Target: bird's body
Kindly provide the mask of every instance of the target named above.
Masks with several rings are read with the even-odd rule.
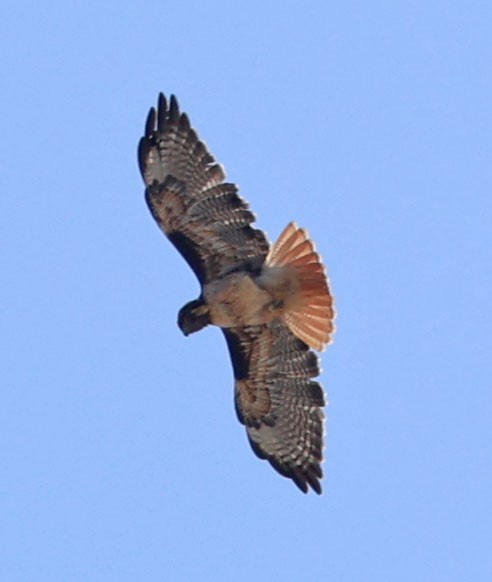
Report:
[[[211,323],[222,328],[231,328],[262,325],[271,322],[275,316],[275,303],[272,294],[267,290],[260,287],[257,280],[247,272],[232,273],[221,279],[211,282],[205,286],[203,294],[205,302],[209,307]]]
[[[235,403],[239,420],[246,426],[251,446],[258,456],[267,460],[283,475],[292,479],[306,493],[309,486],[320,494],[324,396],[320,385],[311,379],[319,374],[317,357],[309,348],[321,350],[330,342],[334,329],[334,307],[324,268],[306,232],[290,222],[271,248],[262,231],[250,227],[255,218],[233,184],[224,182],[225,174],[192,129],[185,114],[181,114],[174,96],[168,103],[161,94],[157,111],[151,108],[139,150],[140,169],[147,187],[146,197],[150,210],[160,227],[188,262],[200,281],[202,294],[179,310],[178,323],[185,336],[211,324],[222,328],[230,352],[235,378]]]

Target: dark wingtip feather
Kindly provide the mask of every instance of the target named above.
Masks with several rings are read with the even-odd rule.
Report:
[[[165,126],[166,122],[167,108],[167,102],[165,96],[161,91],[158,98],[158,112],[157,127],[159,131],[164,131]]]
[[[294,483],[303,493],[307,494],[309,490],[308,484],[319,496],[322,492],[320,481],[318,480],[322,478],[322,471],[320,466],[316,464],[305,470],[298,467],[284,464],[272,457],[267,455],[250,439],[253,450],[258,457],[263,459],[267,459],[275,470],[284,477],[291,479]]]
[[[322,491],[321,485],[319,480],[323,475],[319,475],[320,469],[316,464],[309,469],[305,472],[304,476],[307,481],[313,490],[319,495],[321,495]]]
[[[146,121],[145,128],[145,135],[148,139],[149,138],[151,137],[155,129],[156,110],[153,106],[149,111]]]
[[[184,113],[182,113],[179,120],[179,130],[185,132],[189,132],[191,128],[191,127],[188,116]]]
[[[289,476],[299,488],[303,493],[308,493],[310,487],[316,494],[321,495],[323,490],[319,481],[320,476],[317,476],[319,472],[317,466],[313,466],[308,469],[304,471],[298,468],[293,469],[290,473]]]
[[[145,174],[144,174],[146,163],[147,155],[149,150],[149,146],[147,137],[142,137],[139,142],[138,149],[138,161],[140,172],[145,181]]]
[[[173,93],[170,97],[169,110],[169,118],[170,122],[175,123],[177,123],[179,119],[179,106],[176,98],[174,94]]]
[[[294,469],[290,471],[288,476],[290,477],[301,491],[306,494],[308,493],[308,488],[306,480],[306,477],[302,474],[300,470],[296,469]]]

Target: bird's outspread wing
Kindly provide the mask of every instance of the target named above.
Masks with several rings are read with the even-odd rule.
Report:
[[[321,494],[321,470],[324,424],[323,407],[325,403],[324,393],[319,383],[311,380],[320,374],[317,357],[304,342],[294,336],[284,322],[277,320],[267,325],[223,330],[228,346],[233,366],[235,379],[235,401],[238,418],[245,426],[253,450],[261,459],[267,459],[279,473],[292,479],[303,492],[308,492],[309,485],[316,493]]]
[[[270,247],[263,232],[250,226],[255,219],[246,202],[238,194],[236,185],[224,182],[225,173],[192,128],[186,114],[180,112],[176,98],[172,95],[169,102],[161,93],[157,110],[151,108],[146,123],[145,134],[140,141],[138,153],[140,170],[146,186],[146,199],[151,212],[160,227],[188,262],[202,285],[237,267],[250,263],[252,268],[260,268]]]

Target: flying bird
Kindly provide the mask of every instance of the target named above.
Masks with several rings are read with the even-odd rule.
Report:
[[[245,426],[251,447],[258,457],[265,459],[282,475],[291,479],[306,494],[310,488],[321,494],[324,427],[324,393],[319,383],[313,380],[320,372],[317,355],[311,350],[321,351],[330,343],[334,330],[334,303],[324,267],[306,231],[291,221],[271,246],[264,233],[252,226],[255,217],[233,183],[225,182],[225,173],[192,128],[186,113],[181,113],[175,96],[168,100],[160,93],[157,109],[151,107],[138,149],[139,166],[146,188],[145,195],[148,206],[157,224],[182,255],[198,278],[201,288],[200,296],[184,305],[178,313],[178,326],[186,336],[212,324],[221,328],[229,350],[235,380],[234,399],[238,419]]]

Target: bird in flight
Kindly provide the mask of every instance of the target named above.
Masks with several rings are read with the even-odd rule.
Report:
[[[253,227],[255,217],[233,183],[225,182],[225,173],[192,128],[186,113],[181,113],[174,95],[168,100],[160,93],[157,109],[151,107],[138,149],[139,167],[146,186],[145,197],[151,213],[160,228],[183,256],[197,277],[201,287],[200,296],[184,305],[178,313],[178,325],[186,336],[212,324],[221,328],[229,350],[235,379],[234,398],[238,419],[245,426],[251,447],[258,457],[265,459],[282,475],[291,479],[306,494],[310,488],[321,494],[324,427],[324,393],[319,383],[313,380],[320,372],[317,355],[311,350],[321,351],[330,343],[334,330],[334,303],[324,267],[306,231],[291,221],[272,246],[262,231]]]

